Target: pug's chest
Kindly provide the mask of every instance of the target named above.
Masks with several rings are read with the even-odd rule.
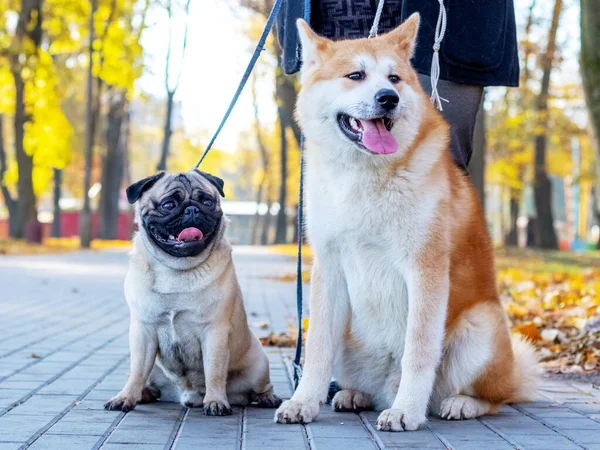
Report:
[[[202,347],[202,339],[203,322],[193,314],[185,310],[183,311],[172,311],[166,314],[161,320],[157,330],[158,345],[157,360],[162,369],[178,377],[183,377],[192,372],[203,372]]]

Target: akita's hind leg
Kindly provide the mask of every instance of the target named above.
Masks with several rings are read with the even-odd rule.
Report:
[[[434,391],[430,401],[430,411],[443,418],[457,420],[474,418],[495,411],[496,407],[507,401],[514,390],[513,368],[512,368],[514,357],[512,352],[510,338],[501,305],[490,302],[479,304],[463,314],[448,335],[441,363],[437,373]]]
[[[491,410],[492,406],[488,401],[475,398],[465,395],[457,395],[445,399],[441,403],[439,414],[441,418],[451,420],[459,420],[475,418],[488,413]]]
[[[370,395],[356,390],[348,389],[343,389],[336,393],[332,401],[333,410],[337,412],[358,412],[368,410],[372,410],[374,406]]]

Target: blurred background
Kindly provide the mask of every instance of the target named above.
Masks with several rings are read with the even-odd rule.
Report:
[[[220,121],[256,43],[272,5],[273,0],[0,0],[0,238],[5,248],[18,245],[16,239],[38,242],[51,238],[80,238],[77,243],[88,248],[93,240],[129,240],[133,229],[132,211],[124,195],[124,187],[159,170],[186,170],[194,165]],[[600,194],[597,190],[600,119],[600,8],[597,0],[515,0],[521,59],[521,86],[517,89],[487,88],[477,124],[476,148],[470,169],[472,178],[484,201],[487,219],[495,244],[502,246],[589,250],[599,246]],[[296,77],[284,75],[279,62],[280,46],[272,36],[231,117],[202,167],[226,181],[224,209],[232,221],[229,233],[233,243],[261,245],[291,243],[298,239],[297,212],[300,131],[292,118],[298,85]]]

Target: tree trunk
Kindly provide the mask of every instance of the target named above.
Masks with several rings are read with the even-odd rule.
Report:
[[[80,243],[82,248],[90,248],[92,239],[91,218],[91,207],[89,195],[89,191],[91,184],[91,175],[93,160],[93,79],[92,64],[93,60],[94,24],[94,14],[96,7],[96,0],[92,0],[89,22],[89,49],[88,47],[89,63],[87,77],[86,110],[86,134],[84,156],[85,154],[85,165],[83,193],[83,207],[80,214]]]
[[[107,119],[107,133],[106,137],[107,149],[102,168],[102,186],[99,207],[100,221],[99,238],[104,239],[116,239],[118,230],[119,208],[119,197],[124,169],[124,148],[122,136],[123,122],[126,105],[126,96],[124,92],[111,89],[109,100],[109,109]]]
[[[20,238],[24,236],[24,231],[25,227],[28,222],[37,220],[36,200],[33,188],[33,158],[25,152],[24,145],[24,128],[25,124],[28,120],[24,102],[25,87],[24,82],[20,73],[13,73],[16,91],[16,100],[14,120],[14,128],[16,159],[18,166],[18,172],[17,191],[18,195],[17,208],[17,216],[15,226],[16,233],[15,237]]]
[[[258,245],[258,236],[260,220],[260,216],[259,211],[262,200],[263,188],[263,181],[257,187],[255,200],[256,204],[256,211],[254,215],[252,220],[250,240],[250,245]],[[264,181],[264,175],[263,178]]]
[[[159,162],[157,166],[157,171],[165,171],[167,167],[167,160],[169,152],[171,135],[172,135],[172,118],[175,92],[170,90],[167,93],[167,97],[166,112],[163,130],[163,140],[162,145],[161,156]]]
[[[21,72],[27,62],[31,61],[31,56],[37,56],[37,50],[41,42],[42,32],[42,0],[22,0],[20,13],[15,33],[15,40],[18,51],[11,57],[11,71],[13,76],[15,88],[15,102],[14,127],[15,151],[18,169],[16,217],[13,237],[20,238],[24,236],[25,228],[28,222],[37,222],[37,211],[35,194],[33,188],[33,157],[27,154],[24,147],[25,125],[29,119],[25,105],[25,84]],[[25,48],[25,41],[33,42],[34,46],[34,53],[29,53]]]
[[[8,188],[4,182],[4,176],[7,166],[7,160],[4,142],[4,116],[0,113],[0,187],[9,215],[9,236],[15,237],[16,229],[17,202],[12,196]]]
[[[53,170],[54,179],[53,194],[53,219],[51,231],[51,236],[57,238],[61,237],[61,215],[60,200],[62,196],[62,170],[55,168]]]
[[[130,109],[128,106],[123,119],[122,136],[121,140],[123,144],[123,163],[124,167],[123,171],[124,183],[126,187],[132,184],[131,166],[130,157],[130,145],[129,147],[130,139],[131,124],[130,119]]]
[[[485,157],[486,149],[485,126],[485,112],[483,104],[485,93],[484,93],[477,116],[473,138],[474,150],[469,166],[470,178],[478,193],[482,207],[485,212]]]
[[[267,199],[267,204],[268,208],[266,213],[263,217],[262,229],[260,243],[264,246],[269,244],[269,237],[271,225],[271,210],[273,203],[270,199]]]
[[[279,120],[280,124],[280,144],[281,148],[280,165],[280,176],[279,203],[280,207],[277,216],[275,240],[274,244],[282,244],[287,243],[287,228],[288,228],[286,207],[287,199],[287,151],[286,122],[284,116],[284,112],[282,108],[278,107]]]
[[[263,192],[266,192],[268,196],[269,188],[266,186],[269,172],[269,154],[263,139],[262,134],[256,91],[256,74],[254,73],[252,80],[252,91],[254,118],[254,123],[257,145],[261,156],[262,168],[263,172],[256,191],[256,199],[257,209],[253,220],[251,234],[251,245],[257,245],[259,236],[258,236],[260,221],[259,207],[262,201]]]
[[[535,175],[534,186],[537,217],[536,226],[537,241],[542,249],[558,249],[558,244],[554,224],[552,209],[552,187],[546,169],[547,132],[548,112],[548,98],[551,74],[556,48],[556,37],[562,6],[562,0],[555,0],[552,22],[548,35],[548,42],[546,52],[542,57],[542,64],[543,72],[540,92],[537,99],[536,110],[541,131],[535,136],[535,150],[534,171]]]
[[[592,141],[596,150],[597,160],[600,160],[600,0],[581,0],[581,13],[580,17],[581,29],[581,63],[580,65],[587,107],[589,114],[591,128]],[[594,198],[595,210],[597,220],[600,219],[600,210],[598,204],[598,197],[600,193],[596,190]],[[597,179],[596,186],[600,185],[600,164],[597,163]],[[600,238],[597,243],[597,248],[600,249]]]
[[[519,203],[519,199],[516,193],[511,193],[510,204],[510,228],[509,232],[506,236],[505,243],[506,246],[518,246],[518,228],[517,223],[520,206]]]

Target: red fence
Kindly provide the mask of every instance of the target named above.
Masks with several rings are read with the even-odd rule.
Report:
[[[79,211],[66,211],[61,213],[61,237],[73,237],[79,235]],[[119,214],[117,233],[117,239],[122,240],[130,240],[133,232],[133,214],[128,212],[123,212]],[[99,225],[98,213],[92,213],[92,235],[95,239],[98,235]],[[0,219],[0,239],[8,238],[8,220],[4,219]],[[45,238],[50,236],[51,232],[51,223],[42,223],[43,237]]]

